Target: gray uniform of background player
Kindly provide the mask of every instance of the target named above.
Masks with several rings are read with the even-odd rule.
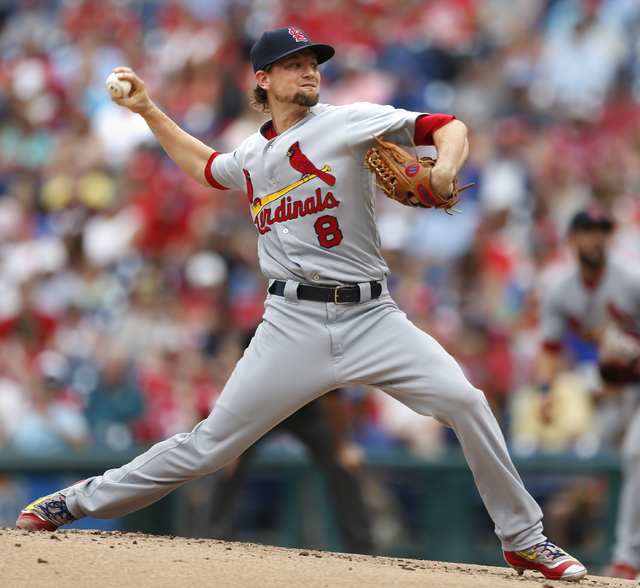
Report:
[[[504,550],[523,550],[543,540],[540,508],[525,489],[511,461],[504,438],[482,392],[472,387],[453,358],[429,335],[415,327],[389,296],[385,279],[389,271],[380,253],[372,177],[363,167],[365,152],[374,145],[372,132],[394,142],[407,143],[407,132],[413,137],[416,113],[369,104],[335,107],[319,104],[300,122],[270,141],[259,132],[247,139],[235,152],[214,158],[210,171],[217,184],[247,191],[247,171],[255,198],[282,191],[299,181],[303,175],[292,166],[287,154],[295,143],[318,170],[329,165],[334,184],[315,176],[267,206],[273,221],[278,206],[291,204],[290,212],[297,211],[297,218],[268,224],[265,213],[259,241],[260,264],[267,277],[287,281],[284,296],[268,295],[262,324],[230,378],[210,416],[188,433],[180,434],[160,443],[127,465],[73,486],[67,497],[68,508],[75,517],[111,518],[121,516],[154,502],[187,481],[216,470],[240,454],[277,423],[317,396],[339,386],[366,385],[380,388],[419,413],[432,416],[455,430]],[[297,283],[317,285],[359,284],[362,296],[360,303],[342,304],[297,300]],[[370,299],[370,281],[383,282],[380,299]],[[295,201],[307,202],[306,208],[294,208]],[[313,212],[320,202],[326,204],[324,210]]]
[[[602,278],[595,287],[586,287],[577,268],[565,275],[552,285],[543,301],[542,320],[542,335],[545,343],[560,343],[570,326],[577,326],[583,334],[598,332],[605,325],[616,321],[629,330],[640,333],[640,273],[624,266],[619,262],[609,260]],[[605,420],[600,424],[605,439],[617,437],[622,428],[626,427],[621,453],[623,466],[623,483],[617,519],[616,542],[613,552],[613,561],[623,562],[640,569],[640,395],[636,385],[617,401],[617,415],[612,415],[609,409],[602,414]],[[607,408],[612,409],[612,405],[608,403]]]

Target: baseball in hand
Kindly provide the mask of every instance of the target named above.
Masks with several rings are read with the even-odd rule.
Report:
[[[110,94],[114,97],[118,99],[123,98],[128,96],[130,92],[132,87],[131,83],[127,80],[118,78],[119,74],[113,73],[106,79],[106,88]]]

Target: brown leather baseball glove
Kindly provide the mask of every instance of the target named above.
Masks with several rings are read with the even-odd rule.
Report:
[[[365,167],[377,176],[379,186],[386,196],[398,201],[406,206],[444,209],[446,213],[451,215],[452,211],[460,212],[453,207],[460,200],[459,193],[475,184],[470,184],[458,190],[457,179],[453,180],[453,193],[445,198],[436,192],[431,183],[431,171],[436,162],[430,157],[419,158],[410,154],[393,143],[382,141],[382,137],[373,135],[379,145],[366,152]],[[411,201],[412,196],[416,202]]]

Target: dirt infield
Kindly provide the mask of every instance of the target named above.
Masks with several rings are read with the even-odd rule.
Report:
[[[527,572],[523,578],[507,567],[492,567],[384,557],[376,557],[297,549],[288,549],[255,544],[131,533],[78,530],[61,530],[54,533],[37,533],[2,527],[0,531],[0,585],[4,588],[172,588],[208,586],[219,588],[351,588],[355,587],[414,588],[429,586],[448,588],[490,588],[534,586],[549,588],[555,585],[576,585],[569,582],[551,582],[538,574]],[[639,582],[592,576],[588,576],[580,582],[580,587],[637,587]]]

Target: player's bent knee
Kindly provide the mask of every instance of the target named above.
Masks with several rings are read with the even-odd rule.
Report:
[[[483,412],[489,407],[484,393],[470,384],[461,386],[452,394],[450,400],[455,406],[456,410],[463,410],[468,413],[472,413]]]
[[[483,392],[469,384],[455,389],[449,390],[442,396],[442,401],[434,405],[435,413],[436,418],[445,425],[455,429],[457,425],[456,423],[460,424],[464,421],[485,421],[491,413],[488,403]]]

